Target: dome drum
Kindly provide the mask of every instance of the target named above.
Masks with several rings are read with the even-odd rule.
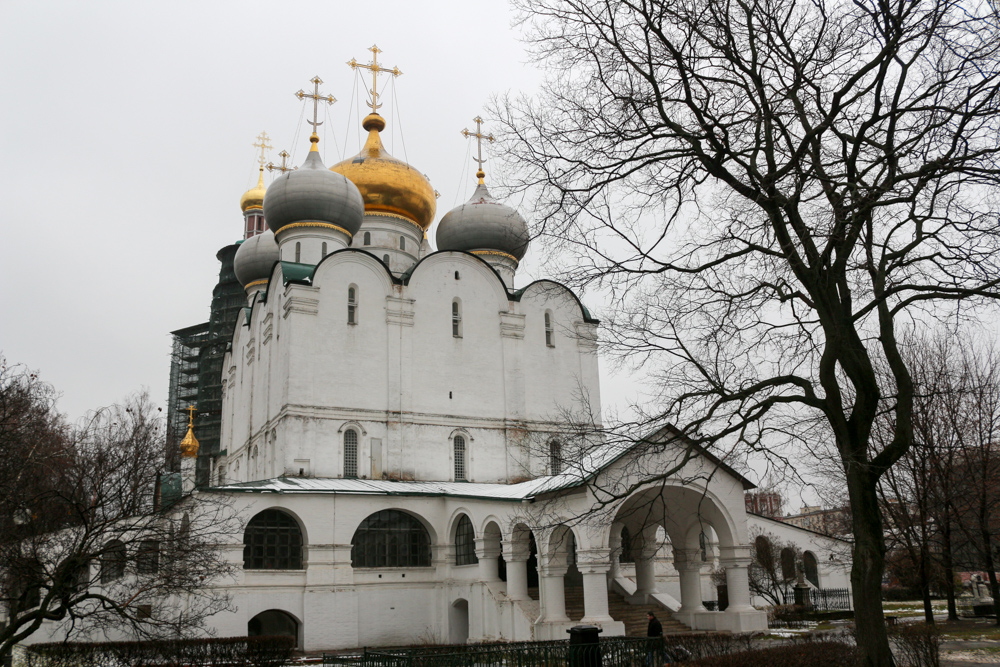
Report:
[[[278,234],[281,261],[293,262],[316,265],[327,255],[337,250],[348,247],[351,242],[352,237],[344,228],[328,223],[302,221],[298,223],[293,223],[282,228]]]

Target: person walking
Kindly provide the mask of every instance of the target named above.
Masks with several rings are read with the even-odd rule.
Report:
[[[647,629],[648,646],[647,659],[646,663],[648,667],[659,667],[660,660],[654,661],[658,655],[662,660],[663,663],[668,664],[663,636],[663,631],[661,623],[651,611],[647,613],[648,622]]]

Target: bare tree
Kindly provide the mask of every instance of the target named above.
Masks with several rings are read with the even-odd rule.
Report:
[[[0,377],[0,487],[0,602],[7,619],[0,631],[0,656],[39,630],[44,621],[61,621],[60,633],[66,637],[117,636],[144,638],[187,635],[203,627],[206,617],[230,607],[229,595],[214,585],[234,570],[219,548],[237,520],[227,503],[211,494],[196,500],[183,494],[170,476],[164,489],[159,484],[163,467],[163,421],[144,393],[121,404],[97,411],[80,425],[68,428],[55,410],[53,389],[20,367],[2,367]]]
[[[852,576],[860,652],[866,665],[892,665],[880,600],[885,551],[877,481],[913,444],[914,386],[898,341],[901,330],[927,319],[965,316],[998,293],[997,215],[1000,26],[992,5],[982,1],[926,0],[900,2],[793,0],[521,0],[521,19],[538,59],[551,74],[536,100],[505,99],[496,106],[503,134],[501,151],[514,172],[513,184],[536,202],[537,232],[563,254],[564,278],[574,285],[605,289],[615,305],[606,319],[612,347],[657,367],[663,399],[650,416],[676,423],[684,434],[706,447],[738,442],[750,449],[771,450],[776,442],[806,443],[802,429],[822,426],[836,447],[846,478],[855,535]],[[881,448],[870,438],[876,417],[891,411],[894,436]],[[891,387],[880,387],[877,367],[890,370]]]

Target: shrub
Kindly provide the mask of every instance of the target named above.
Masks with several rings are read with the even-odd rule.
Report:
[[[858,656],[855,647],[842,642],[812,641],[729,654],[702,658],[690,664],[702,667],[843,667],[857,663]]]
[[[940,637],[936,627],[924,624],[910,624],[899,626],[889,626],[888,630],[894,646],[897,663],[900,667],[940,667]]]
[[[666,646],[668,650],[676,646],[680,646],[687,650],[694,659],[712,656],[729,655],[747,651],[751,649],[754,635],[750,633],[738,634],[709,633],[680,637],[666,636]]]
[[[182,640],[177,639],[127,642],[37,644],[29,647],[25,654],[25,667],[134,667],[144,665],[155,665],[162,667],[177,665],[188,665],[192,667],[278,667],[289,660],[295,644],[294,638],[281,636],[210,638]]]

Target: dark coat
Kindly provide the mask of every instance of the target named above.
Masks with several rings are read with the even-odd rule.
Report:
[[[663,635],[662,625],[659,620],[654,617],[649,621],[647,631],[647,637],[658,637]]]

